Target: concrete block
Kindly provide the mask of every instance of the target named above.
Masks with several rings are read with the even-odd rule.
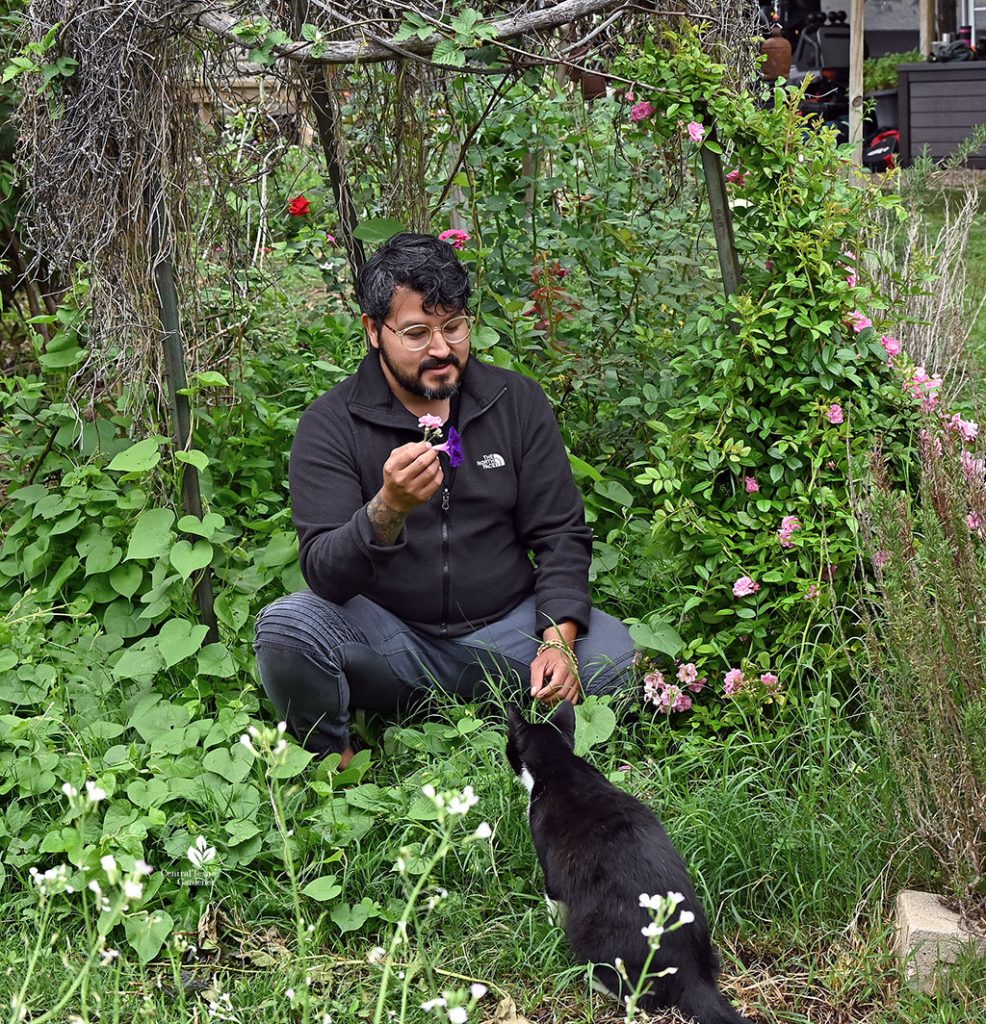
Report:
[[[945,907],[936,895],[922,891],[905,890],[898,895],[896,936],[898,953],[905,964],[911,983],[929,992],[933,986],[934,972],[939,965],[954,963],[961,951],[970,944],[977,945],[981,954],[986,955],[986,937],[967,930],[962,924],[958,914]]]

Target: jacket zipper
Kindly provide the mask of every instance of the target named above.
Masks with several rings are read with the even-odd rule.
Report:
[[[443,487],[441,506],[442,526],[441,530],[443,598],[442,609],[441,634],[443,638],[447,637],[450,599],[450,563],[449,550],[450,528],[450,488],[447,484]]]

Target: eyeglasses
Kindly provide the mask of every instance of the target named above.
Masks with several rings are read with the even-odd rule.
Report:
[[[413,352],[421,351],[430,345],[434,331],[439,331],[450,346],[459,344],[467,340],[471,333],[472,318],[468,316],[460,316],[449,320],[441,326],[433,327],[422,324],[414,324],[402,329],[396,329],[384,321],[384,325],[397,335],[406,350]]]

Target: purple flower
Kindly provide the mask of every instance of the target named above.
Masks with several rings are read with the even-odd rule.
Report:
[[[439,445],[431,445],[434,451],[444,453],[448,456],[451,468],[457,468],[464,460],[462,451],[461,438],[459,434],[454,427],[449,427],[448,436],[447,441]]]

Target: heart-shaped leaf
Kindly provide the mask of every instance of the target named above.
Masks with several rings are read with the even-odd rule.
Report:
[[[325,875],[310,882],[302,888],[301,893],[319,902],[326,902],[339,896],[343,888],[337,884],[335,875]]]
[[[173,546],[169,554],[169,561],[181,576],[183,580],[187,580],[192,574],[208,565],[211,561],[213,553],[212,545],[207,540],[199,540],[192,544],[185,540],[179,540]]]
[[[166,439],[156,435],[140,441],[115,456],[107,467],[110,471],[131,472],[145,472],[153,468],[159,463],[161,458],[160,449]]]
[[[235,783],[241,782],[249,775],[253,761],[253,756],[242,747],[238,745],[232,752],[227,748],[223,747],[216,748],[208,752],[203,759],[203,767],[208,771],[213,772],[230,782]]]
[[[120,564],[112,571],[109,578],[110,583],[114,590],[123,597],[129,599],[138,590],[143,578],[143,570],[135,564]]]
[[[142,963],[147,963],[157,955],[174,926],[174,921],[167,912],[159,910],[151,913],[145,911],[128,917],[124,923],[127,940],[137,953]]]
[[[198,651],[208,631],[205,625],[195,625],[185,620],[176,618],[168,621],[163,625],[157,636],[157,646],[167,668],[172,667]]]

